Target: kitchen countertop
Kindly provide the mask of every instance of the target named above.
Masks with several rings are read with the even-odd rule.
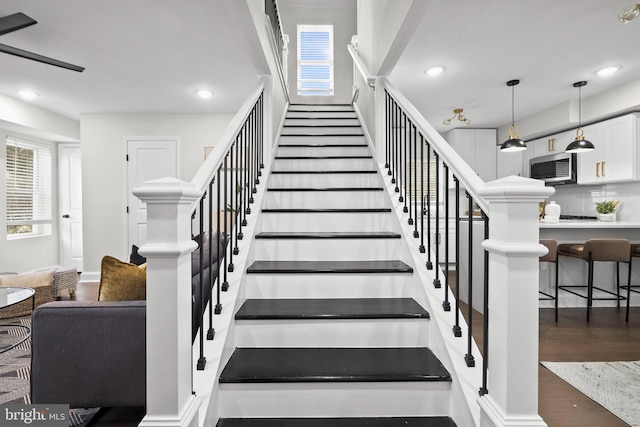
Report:
[[[539,223],[539,228],[543,229],[599,229],[634,228],[640,228],[640,221],[615,221],[611,222],[592,220],[573,219],[565,220],[561,220],[556,223],[547,223],[542,220]]]

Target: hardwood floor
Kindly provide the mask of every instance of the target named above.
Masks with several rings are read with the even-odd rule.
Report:
[[[633,307],[628,325],[624,319],[624,309],[606,308],[593,308],[590,325],[585,322],[585,308],[560,309],[558,324],[554,320],[553,309],[541,309],[539,328],[539,352],[541,361],[625,361],[640,360],[640,307]],[[583,427],[587,426],[610,427],[624,427],[629,425],[540,365],[539,370],[539,412],[549,427]],[[143,415],[139,409],[129,410],[119,408],[107,412],[92,425],[98,427],[132,427],[137,425]],[[76,300],[97,300],[98,284],[81,282],[78,287]],[[482,330],[482,316],[476,312],[474,319],[474,337],[480,341]]]

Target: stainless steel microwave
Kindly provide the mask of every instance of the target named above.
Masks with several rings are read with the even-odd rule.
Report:
[[[551,155],[538,157],[530,159],[530,177],[534,179],[539,179],[544,181],[550,185],[564,184],[571,183],[576,183],[577,175],[577,169],[576,154],[564,153],[559,153]]]

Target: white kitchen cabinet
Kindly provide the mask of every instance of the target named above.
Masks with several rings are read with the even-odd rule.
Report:
[[[494,129],[464,129],[458,128],[450,131],[446,134],[446,140],[469,166],[485,181],[491,181],[496,179],[496,171],[497,131]]]
[[[528,147],[532,149],[533,157],[539,157],[549,155],[558,154],[564,152],[567,145],[574,139],[570,137],[575,133],[569,132],[563,132],[557,134],[531,141],[527,143]]]
[[[594,144],[595,150],[577,155],[578,161],[577,175],[578,184],[601,184],[615,182],[634,181],[638,179],[637,172],[638,156],[640,152],[637,146],[638,140],[638,117],[634,113],[587,126],[583,128],[585,138]]]

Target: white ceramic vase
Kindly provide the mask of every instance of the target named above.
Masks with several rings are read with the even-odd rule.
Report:
[[[545,218],[544,216],[545,223],[558,223],[559,221],[561,210],[561,206],[554,201],[550,201],[545,207]]]

